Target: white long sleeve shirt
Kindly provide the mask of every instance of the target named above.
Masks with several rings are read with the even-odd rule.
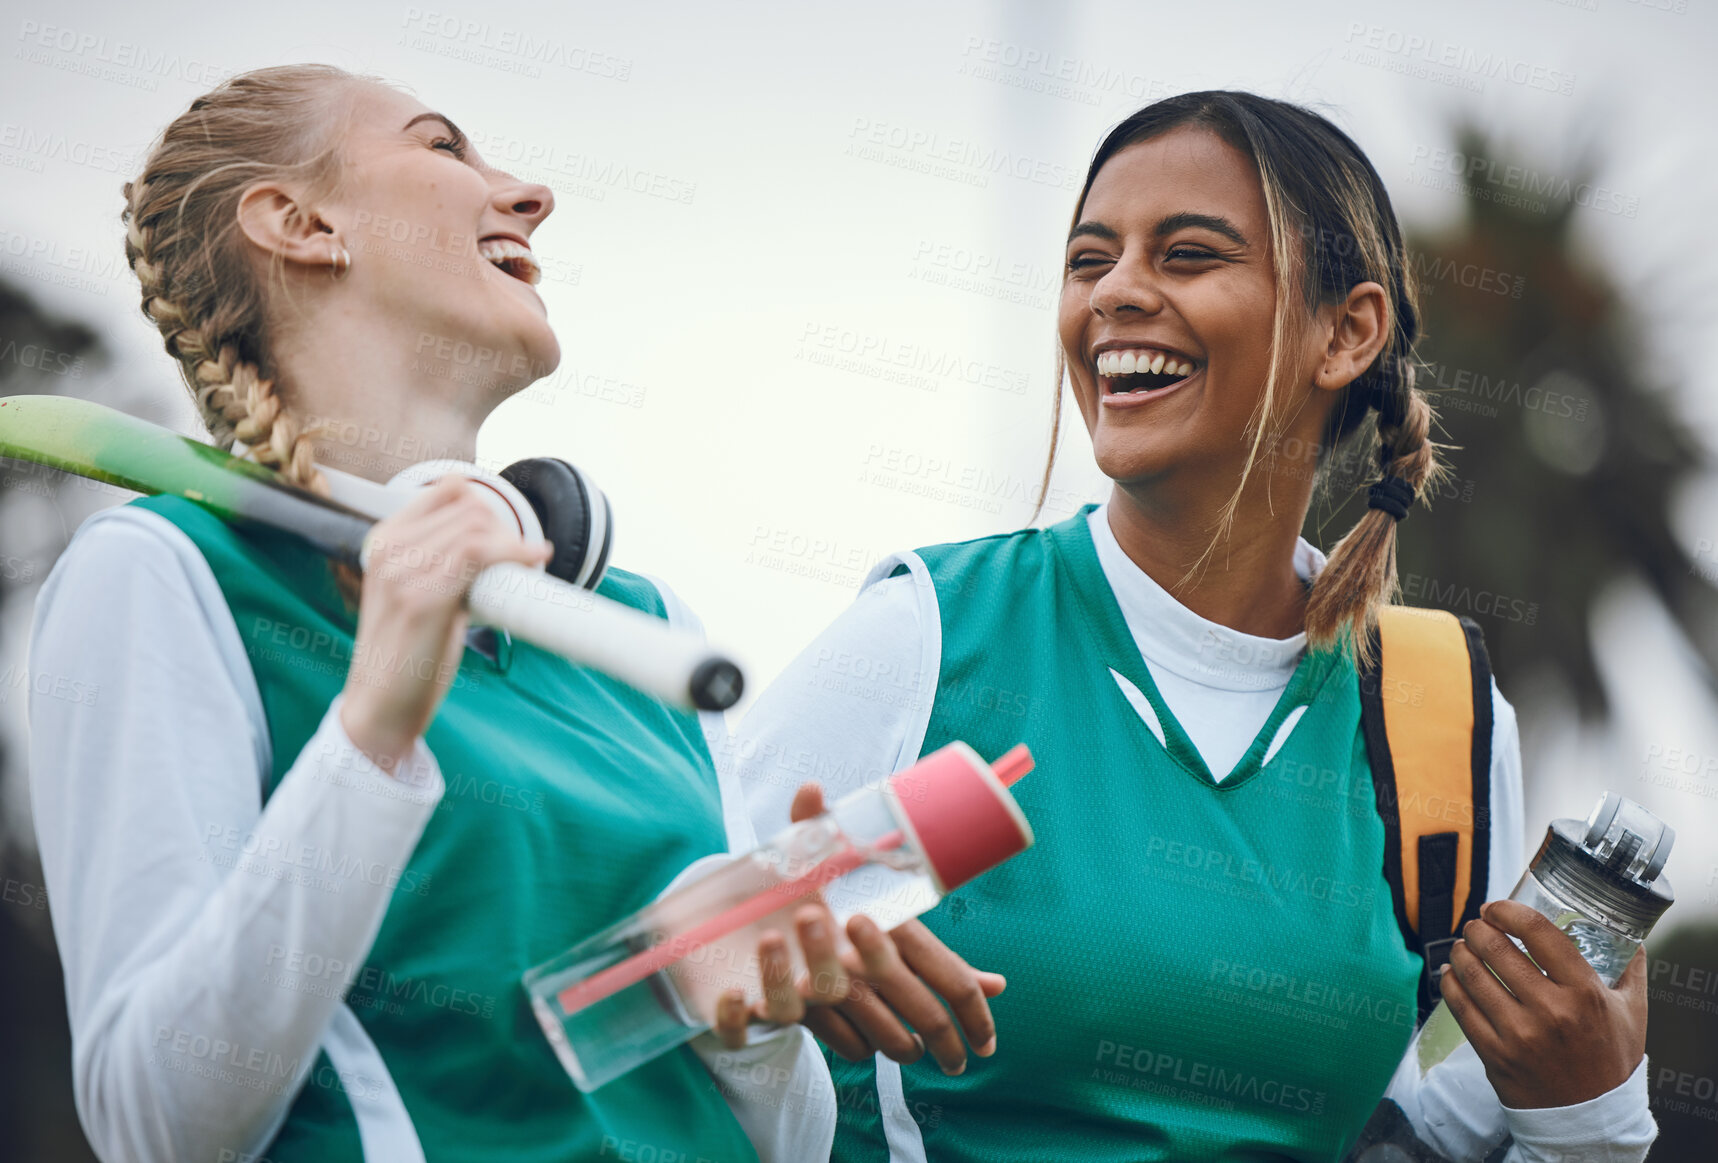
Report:
[[[421,1161],[423,1149],[381,1054],[344,1000],[350,977],[332,968],[362,966],[395,891],[412,891],[407,863],[445,788],[435,758],[421,738],[396,777],[382,772],[345,736],[336,700],[265,806],[260,792],[272,764],[270,736],[257,685],[230,610],[205,559],[184,532],[152,511],[122,505],[87,519],[40,589],[30,634],[30,767],[35,823],[65,977],[72,1038],[76,1106],[90,1143],[103,1160],[149,1163],[248,1158],[267,1147],[304,1084],[341,1088],[351,1102],[367,1159]],[[757,1028],[747,1049],[730,1053],[709,1033],[692,1042],[764,1161],[825,1160],[834,1134],[834,1097],[823,1060],[803,1027]],[[730,852],[755,843],[731,771],[719,770]],[[706,715],[702,722],[719,764],[728,753],[722,716]],[[660,584],[673,622],[696,627],[685,608]],[[676,884],[722,858],[717,855],[688,866]],[[309,1069],[326,1050],[335,1076]]]
[[[804,779],[818,778],[830,801],[914,763],[923,744],[938,679],[941,627],[935,591],[916,554],[900,554],[877,565],[861,588],[861,596],[797,657],[747,714],[733,741],[742,785],[759,835],[767,836],[787,822],[792,793]],[[1208,766],[1219,778],[1232,770],[1276,706],[1305,649],[1304,633],[1280,641],[1240,634],[1189,611],[1124,554],[1108,525],[1106,504],[1087,516],[1098,558],[1154,683]],[[1401,1106],[1420,1137],[1453,1161],[1481,1160],[1509,1134],[1515,1138],[1505,1163],[1640,1163],[1657,1132],[1648,1104],[1646,1061],[1620,1086],[1587,1102],[1562,1108],[1517,1111],[1502,1106],[1473,1048],[1465,1044],[1422,1079],[1412,1044],[1386,1094]],[[1525,864],[1519,735],[1514,711],[1494,685],[1488,900],[1508,897]],[[905,1109],[898,1065],[877,1057],[880,1102],[893,1163],[923,1160],[923,1147],[912,1119],[887,1115]],[[1301,577],[1314,577],[1325,561],[1315,546],[1301,540],[1294,564]],[[1160,741],[1164,733],[1147,701],[1122,689]],[[891,578],[889,572],[903,562],[913,571]]]

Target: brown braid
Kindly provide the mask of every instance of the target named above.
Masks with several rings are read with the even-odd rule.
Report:
[[[1364,665],[1372,660],[1371,630],[1376,624],[1378,607],[1392,603],[1399,595],[1396,556],[1397,520],[1382,510],[1369,508],[1332,550],[1314,585],[1307,610],[1307,637],[1313,645],[1330,645],[1351,632],[1356,658]],[[1398,371],[1375,395],[1380,475],[1399,477],[1413,487],[1416,499],[1423,498],[1448,470],[1437,454],[1445,447],[1430,439],[1437,414],[1424,393],[1414,386],[1414,368],[1409,359],[1398,357]]]

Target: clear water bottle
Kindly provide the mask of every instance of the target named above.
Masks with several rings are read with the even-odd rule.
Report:
[[[794,934],[793,913],[821,891],[839,926],[861,912],[887,930],[930,909],[948,892],[1032,845],[1034,835],[1007,787],[1033,768],[1026,745],[1018,745],[991,766],[964,743],[953,742],[878,785],[853,792],[818,817],[792,824],[757,849],[732,859],[524,975],[534,1014],[578,1089],[589,1092],[714,1026],[717,1001],[729,989],[743,990],[749,1003],[763,996],[757,944],[765,929],[787,935],[796,981],[806,968]]]
[[[1669,881],[1661,875],[1674,843],[1674,830],[1642,806],[1613,792],[1606,792],[1585,822],[1569,818],[1553,820],[1534,858],[1509,898],[1531,906],[1567,934],[1607,986],[1614,986],[1648,933],[1674,899]],[[1467,1039],[1446,1004],[1440,1001],[1418,1036],[1418,1059],[1422,1076]]]

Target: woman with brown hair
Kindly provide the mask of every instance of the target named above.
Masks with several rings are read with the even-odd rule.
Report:
[[[715,1030],[588,1094],[575,1089],[530,1013],[520,975],[650,901],[672,882],[755,842],[725,763],[721,718],[680,713],[597,672],[469,623],[465,602],[474,574],[497,561],[541,565],[554,549],[502,520],[457,471],[378,522],[361,580],[285,535],[226,526],[184,498],[152,497],[100,513],[82,526],[38,595],[30,664],[100,693],[90,703],[31,698],[33,808],[66,978],[78,1112],[96,1152],[110,1160],[556,1159],[806,1160],[825,1156],[834,1124],[825,1069],[795,1020],[848,992],[828,911],[812,904],[795,914],[809,977],[791,981],[785,937],[767,933],[759,949],[766,998],[725,997]],[[498,403],[555,368],[561,353],[539,294],[531,235],[553,209],[552,192],[487,166],[447,117],[373,79],[308,64],[244,73],[197,100],[167,128],[125,194],[126,250],[156,324],[218,446],[240,448],[296,485],[357,503],[419,460],[472,461],[478,428]],[[696,623],[664,585],[610,569],[599,593],[693,630]],[[956,981],[973,973],[947,956],[938,965]]]
[[[1455,946],[1442,990],[1472,1042],[1422,1078],[1410,1057],[1423,962],[1397,925],[1361,715],[1359,676],[1380,606],[1394,599],[1396,526],[1441,472],[1431,404],[1413,380],[1418,321],[1412,272],[1383,182],[1350,137],[1314,112],[1244,92],[1196,92],[1159,101],[1124,120],[1100,144],[1073,212],[1060,305],[1058,387],[1068,382],[1111,496],[1054,525],[896,554],[872,570],[858,598],[763,694],[740,728],[742,755],[817,754],[831,772],[890,773],[957,738],[988,755],[1025,740],[1038,770],[1013,790],[1039,841],[1032,849],[948,897],[921,919],[927,934],[1009,980],[993,1007],[1005,1033],[995,1051],[959,1077],[896,1061],[899,1034],[871,999],[850,1000],[813,1018],[822,1037],[853,1065],[836,1063],[838,1160],[1335,1160],[1350,1148],[1387,1089],[1420,1139],[1451,1160],[1483,1160],[1513,1134],[1509,1160],[1641,1160],[1656,1132],[1646,1101],[1644,957],[1610,990],[1545,918],[1504,898],[1523,866],[1519,743],[1512,709],[1492,687],[1490,824],[1488,906]],[[1378,475],[1362,520],[1325,556],[1300,537],[1318,473],[1342,449],[1368,449],[1375,433]],[[756,762],[740,771],[759,831],[785,823],[791,793]],[[1416,1145],[1377,1156],[1420,1160]],[[1510,942],[1519,936],[1548,978]]]

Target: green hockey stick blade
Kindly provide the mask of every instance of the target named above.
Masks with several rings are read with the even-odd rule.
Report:
[[[101,404],[73,397],[46,395],[17,395],[0,398],[0,455],[40,464],[142,493],[175,495],[191,500],[230,522],[260,524],[293,533],[330,556],[356,564],[364,536],[375,519],[282,481],[273,470]]]

